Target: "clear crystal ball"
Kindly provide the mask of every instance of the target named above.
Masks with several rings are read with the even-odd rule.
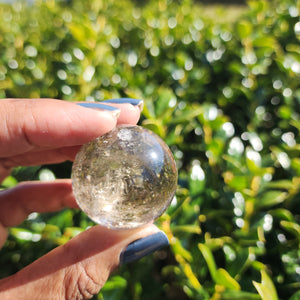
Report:
[[[175,193],[177,184],[177,172],[174,159],[170,150],[161,138],[152,132],[139,126],[121,125],[110,132],[83,146],[75,158],[72,170],[72,182],[75,198],[80,208],[95,222],[107,227],[117,229],[139,227],[159,217],[168,207]]]

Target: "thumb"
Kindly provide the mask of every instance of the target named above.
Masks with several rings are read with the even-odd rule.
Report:
[[[19,272],[1,282],[0,283],[0,293],[1,299],[32,299],[33,294],[35,299],[89,299],[100,290],[113,270],[120,264],[120,253],[121,255],[121,264],[135,260],[168,244],[168,238],[152,224],[142,228],[130,230],[112,230],[99,226],[93,227],[77,236],[63,246],[58,247]]]

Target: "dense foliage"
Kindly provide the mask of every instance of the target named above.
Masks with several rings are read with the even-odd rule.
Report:
[[[170,247],[122,268],[111,277],[96,299],[264,299],[300,299],[300,204],[299,112],[300,100],[300,39],[299,4],[296,0],[250,1],[244,15],[231,24],[223,23],[222,11],[212,20],[205,17],[203,7],[188,0],[176,1],[164,0],[140,2],[95,0],[59,2],[47,0],[37,2],[31,6],[17,2],[12,5],[0,4],[0,97],[49,97],[70,100],[99,101],[113,97],[127,96],[145,99],[145,106],[140,124],[159,134],[170,146],[176,158],[179,172],[179,187],[172,205],[156,223],[167,233],[171,243]],[[93,223],[79,211],[66,210],[55,214],[32,214],[20,227],[10,229],[10,237],[0,255],[0,277],[11,274],[56,246],[64,243]],[[2,188],[8,188],[24,180],[44,180],[70,176],[70,162],[59,165],[18,168],[2,183]]]

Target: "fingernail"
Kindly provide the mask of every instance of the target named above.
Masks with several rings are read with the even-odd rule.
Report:
[[[169,242],[167,237],[165,233],[161,231],[159,232],[151,235],[140,239],[133,242],[127,246],[120,256],[120,264],[124,264],[132,262],[140,259],[145,256],[158,250],[164,247],[169,245]]]
[[[144,101],[140,99],[128,98],[117,98],[115,99],[110,99],[102,101],[102,102],[107,103],[125,104],[128,103],[134,105],[134,106],[138,106],[141,112],[143,109]]]
[[[96,102],[84,102],[80,103],[75,103],[78,105],[87,108],[95,109],[97,110],[110,112],[113,117],[117,118],[120,114],[121,111],[118,108],[111,106]]]

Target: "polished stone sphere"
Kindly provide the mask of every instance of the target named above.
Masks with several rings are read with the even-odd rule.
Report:
[[[72,170],[72,182],[75,198],[80,208],[95,222],[106,227],[116,229],[139,227],[157,218],[166,210],[174,196],[177,184],[177,172],[174,159],[170,150],[163,140],[151,131],[139,126],[123,125],[117,127],[110,132],[82,146],[75,159]]]

